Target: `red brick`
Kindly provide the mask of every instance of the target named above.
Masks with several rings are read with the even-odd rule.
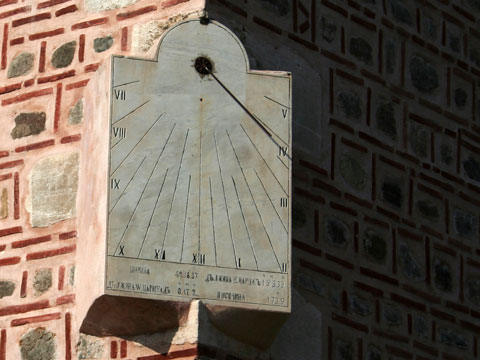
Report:
[[[86,79],[74,83],[68,84],[67,84],[65,88],[66,90],[70,90],[78,88],[85,87],[88,83],[90,79]]]
[[[34,245],[50,241],[52,239],[51,235],[46,235],[44,236],[36,237],[18,241],[12,242],[11,247],[15,249],[16,248],[22,248],[28,246]]]
[[[351,20],[356,23],[362,26],[368,30],[376,32],[377,30],[377,28],[375,24],[365,20],[357,16],[352,14],[351,16]]]
[[[7,338],[7,334],[5,329],[2,329],[0,333],[0,360],[7,360],[6,355],[6,348]]]
[[[0,3],[0,7],[3,6],[5,6],[15,4],[19,1],[17,0],[1,0]]]
[[[433,303],[440,304],[441,300],[441,299],[428,293],[413,287],[409,285],[402,285],[403,289],[423,299]]]
[[[383,297],[384,292],[381,290],[372,286],[358,281],[354,281],[354,286],[364,291],[368,292],[377,297]]]
[[[348,17],[348,12],[344,9],[333,2],[329,0],[322,0],[322,4],[334,11],[345,17],[345,18]]]
[[[357,197],[353,195],[348,193],[344,193],[344,195],[345,199],[353,202],[360,206],[365,207],[371,209],[373,208],[373,204],[368,201],[365,200]]]
[[[71,352],[72,354],[71,343],[72,339],[71,338],[71,330],[72,324],[71,313],[67,312],[65,315],[65,360],[70,360],[72,359]]]
[[[27,295],[28,276],[28,272],[27,271],[23,271],[22,278],[21,286],[20,295],[21,298],[25,298]]]
[[[303,259],[300,259],[300,265],[304,267],[305,268],[309,269],[337,281],[341,281],[343,277],[339,274],[335,272],[321,267],[317,265]]]
[[[44,77],[38,78],[37,81],[38,84],[42,84],[45,83],[58,81],[69,77],[75,76],[75,70],[70,70],[62,73]]]
[[[23,152],[28,151],[35,150],[43,148],[50,146],[52,146],[55,144],[55,140],[53,139],[49,139],[51,140],[48,140],[40,142],[19,147],[15,149],[15,152],[20,153],[18,152]]]
[[[49,307],[49,300],[41,300],[36,302],[20,305],[7,306],[7,307],[0,308],[0,316],[4,316],[24,313],[32,311],[44,309]]]
[[[2,244],[4,245],[0,245],[0,252],[1,252],[5,251],[6,247],[6,244]]]
[[[353,75],[345,71],[340,69],[336,69],[335,73],[339,76],[358,85],[363,86],[364,84],[364,80],[361,78]]]
[[[68,136],[62,138],[60,142],[63,144],[79,141],[81,140],[81,134],[77,134]]]
[[[274,25],[267,21],[257,17],[258,16],[254,16],[253,19],[254,22],[259,25],[266,29],[271,31],[279,35],[281,35],[282,34],[282,30],[278,27]]]
[[[18,257],[1,258],[0,261],[0,267],[3,266],[7,266],[14,265],[20,263],[21,259],[21,258],[17,256]]]
[[[49,13],[43,13],[35,15],[19,19],[13,21],[12,24],[13,27],[16,27],[28,24],[39,21],[46,20],[51,18],[51,14]]]
[[[57,320],[61,318],[61,314],[62,313],[59,312],[55,313],[42,315],[23,318],[17,319],[15,319],[11,321],[11,325],[12,327],[41,322],[44,322],[53,320]]]
[[[76,245],[69,245],[71,246],[66,246],[61,248],[43,251],[36,252],[28,254],[27,255],[26,259],[28,260],[26,261],[42,259],[55,256],[66,254],[73,252],[76,250]]]
[[[21,226],[17,226],[15,227],[8,228],[2,229],[0,231],[0,237],[6,236],[14,234],[21,233],[23,232],[23,228]]]
[[[357,322],[350,319],[334,313],[332,315],[332,320],[355,329],[362,332],[368,333],[368,326],[365,325]]]
[[[341,191],[332,185],[329,184],[319,179],[313,179],[312,184],[313,187],[319,188],[323,190],[327,191],[336,196],[341,196]]]
[[[128,27],[124,27],[122,28],[121,37],[121,50],[123,51],[127,51],[128,49]]]
[[[310,162],[300,159],[299,163],[300,165],[318,173],[324,176],[328,176],[328,175],[327,171],[316,165]]]
[[[348,214],[352,216],[357,216],[357,212],[356,210],[338,203],[331,201],[330,203],[330,207],[333,209],[341,211]]]
[[[421,311],[425,312],[426,311],[426,307],[424,303],[417,302],[412,300],[411,299],[395,293],[391,293],[390,297],[392,301],[399,303],[411,308]]]
[[[35,79],[30,79],[25,81],[24,82],[24,87],[29,87],[34,85],[35,83]]]
[[[29,36],[29,40],[35,40],[42,39],[48,37],[56,36],[57,35],[64,34],[65,30],[64,28],[59,28],[54,30],[43,32],[38,33],[30,35]]]
[[[166,0],[168,1],[164,1],[161,5],[162,8],[166,8],[170,7],[183,3],[190,1],[188,0]]]
[[[84,61],[85,51],[85,34],[81,34],[79,38],[79,51],[78,55],[79,59],[79,62],[83,62]]]
[[[365,147],[350,140],[343,137],[342,136],[341,142],[345,145],[350,147],[356,150],[364,153],[368,153],[368,149]]]
[[[23,7],[22,7],[11,10],[1,13],[0,14],[0,19],[1,19],[16,15],[18,14],[27,12],[31,10],[31,7],[29,6],[25,6]]]
[[[23,35],[22,37],[20,37],[10,40],[10,46],[14,46],[16,45],[23,44],[25,39],[24,39]]]
[[[325,256],[326,259],[330,261],[334,262],[343,267],[348,269],[353,270],[354,269],[354,265],[351,263],[347,261],[333,255],[326,253]]]
[[[39,72],[41,73],[45,71],[46,57],[46,41],[42,41],[41,44],[40,54],[39,67]]]
[[[60,84],[57,84],[57,88],[55,104],[54,121],[53,132],[55,133],[57,132],[59,128],[59,124],[61,113],[61,109],[62,89],[62,83],[58,83]]]
[[[98,68],[100,65],[100,63],[93,63],[95,64],[90,64],[85,66],[85,71],[86,73],[91,72],[95,72]]]
[[[296,248],[306,252],[312,255],[318,256],[320,257],[322,256],[322,252],[321,250],[304,243],[298,240],[292,239],[292,246]]]
[[[53,88],[48,88],[46,89],[38,90],[22,94],[15,97],[2,100],[2,106],[4,106],[29,100],[33,98],[48,95],[53,94]]]
[[[0,181],[5,181],[3,180],[11,179],[13,175],[12,173],[10,173],[6,174],[0,175]]]
[[[17,171],[14,175],[14,219],[17,220],[19,219],[20,215],[20,210],[19,205],[20,207],[19,198],[19,174]]]
[[[1,95],[12,92],[13,91],[21,89],[22,83],[14,83],[16,84],[12,84],[0,87],[0,95]]]
[[[288,33],[288,38],[302,45],[308,49],[310,50],[317,51],[319,50],[318,46],[315,44],[305,40],[292,33]]]
[[[386,275],[372,270],[364,267],[360,267],[360,273],[369,277],[388,283],[394,285],[399,285],[399,281]]]
[[[351,134],[354,134],[354,129],[350,126],[338,120],[331,117],[329,121],[329,124],[337,127]],[[332,92],[332,97],[331,101],[333,102],[333,94]],[[333,90],[331,91],[333,92]],[[333,110],[332,111],[333,113]]]
[[[53,6],[64,3],[69,1],[71,0],[50,0],[48,1],[41,2],[37,5],[37,9],[41,9]]]
[[[395,341],[404,343],[408,343],[409,342],[409,338],[405,336],[400,335],[388,332],[378,329],[374,329],[373,334],[387,339]]]
[[[5,25],[4,23],[3,42],[2,40],[1,67],[2,69],[6,69],[7,61],[8,40],[9,30],[8,23],[6,23]]]
[[[401,357],[407,359],[413,359],[413,354],[404,350],[390,345],[386,345],[385,348],[387,352],[396,356]]]
[[[71,5],[64,8],[60,9],[55,12],[55,16],[57,17],[70,13],[74,12],[78,10],[78,7],[75,5]]]
[[[61,265],[63,266],[60,266],[58,276],[58,290],[62,291],[64,287],[65,275],[65,266]]]
[[[117,20],[124,20],[139,16],[145,14],[149,12],[156,11],[158,7],[154,5],[150,5],[133,11],[123,13],[119,13],[117,16]]]
[[[63,305],[69,303],[73,303],[75,300],[75,294],[70,294],[62,296],[56,299],[56,305]]]
[[[113,340],[110,343],[110,358],[115,359],[117,358],[117,351],[118,345],[117,341]]]
[[[325,199],[320,195],[314,194],[304,189],[297,187],[295,187],[293,192],[299,196],[304,197],[311,201],[318,203],[323,204],[325,203]]]
[[[101,17],[103,18],[99,18],[86,21],[74,24],[73,26],[72,24],[71,30],[85,29],[86,28],[94,26],[102,25],[108,23],[109,20],[108,17]]]
[[[120,357],[122,358],[126,358],[127,356],[127,341],[123,340],[122,339],[120,346]]]
[[[75,230],[72,231],[59,234],[59,240],[66,240],[77,236],[77,231]]]

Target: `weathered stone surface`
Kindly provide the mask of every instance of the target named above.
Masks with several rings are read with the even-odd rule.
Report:
[[[438,207],[436,203],[430,200],[419,200],[416,202],[416,206],[420,214],[424,217],[430,220],[434,221],[438,220],[439,216],[440,216]]]
[[[475,47],[470,49],[470,60],[474,62],[477,66],[480,66],[480,49],[479,49]]]
[[[295,278],[295,283],[304,289],[314,293],[317,295],[324,297],[327,295],[327,291],[326,287],[321,284],[318,280],[307,274],[302,272],[298,272]]]
[[[83,118],[83,111],[84,99],[82,98],[70,109],[69,114],[68,123],[71,124],[78,124],[82,122]]]
[[[393,104],[390,102],[387,103],[383,102],[378,105],[376,112],[376,127],[380,130],[386,135],[393,139],[396,139],[397,131],[395,116],[395,110]]]
[[[33,284],[33,287],[35,291],[35,295],[40,295],[46,292],[51,288],[52,284],[52,270],[50,269],[45,269],[37,271],[36,271]]]
[[[413,322],[415,334],[420,337],[424,338],[428,338],[430,333],[430,328],[425,317],[421,316],[419,316],[414,318],[414,322]]]
[[[335,217],[331,216],[326,216],[324,219],[325,235],[327,242],[333,246],[342,247],[347,243],[348,229],[346,225],[339,219]]]
[[[474,214],[459,209],[455,209],[453,214],[454,220],[454,228],[456,233],[461,236],[466,238],[470,238],[475,235],[476,223],[476,217]]]
[[[281,16],[284,16],[288,14],[290,10],[289,1],[287,0],[260,0],[263,5],[268,9],[274,9],[276,13]]]
[[[466,285],[466,290],[467,298],[475,304],[475,305],[480,306],[480,278],[473,278],[468,280]]]
[[[386,257],[387,250],[387,246],[386,242],[375,230],[371,229],[367,229],[364,234],[363,239],[363,243],[364,249],[368,258],[376,262],[384,262]]]
[[[3,187],[0,202],[1,200],[0,209],[0,219],[4,219],[8,217],[8,191],[5,187],[4,189]]]
[[[305,211],[301,203],[297,201],[293,201],[292,214],[292,223],[296,228],[300,228],[304,226],[305,225],[307,220],[307,216]]]
[[[381,189],[383,198],[386,203],[397,208],[401,208],[403,201],[403,193],[402,189],[400,185],[397,181],[393,180],[385,180],[382,184]]]
[[[441,160],[444,164],[448,165],[452,164],[453,160],[453,150],[451,145],[446,143],[444,143],[440,145],[440,156]]]
[[[388,74],[393,74],[395,71],[397,61],[396,56],[396,46],[395,41],[391,40],[388,40],[385,45],[385,59],[386,70]]]
[[[342,92],[338,94],[337,99],[344,114],[347,118],[356,120],[360,118],[362,114],[361,102],[360,98],[356,93],[350,92]]]
[[[424,16],[423,19],[423,32],[429,39],[434,40],[437,38],[437,27],[432,17],[428,16]]]
[[[355,295],[352,295],[350,299],[350,306],[352,310],[352,311],[359,315],[364,316],[368,316],[371,312],[370,304],[367,300]]]
[[[76,196],[78,185],[78,173],[79,157],[78,153],[71,152],[58,155],[49,156],[38,161],[34,166],[30,174],[31,212],[31,222],[33,227],[44,227],[75,216],[76,212]]]
[[[340,158],[340,162],[339,166],[340,170],[340,173],[345,181],[356,190],[360,190],[364,189],[367,182],[367,173],[360,164],[355,157],[345,152]]]
[[[77,345],[77,355],[78,359],[98,359],[102,358],[104,354],[105,342],[102,338],[96,337],[81,333]]]
[[[55,334],[45,329],[40,327],[30,331],[21,338],[20,343],[20,349],[22,360],[56,360],[56,351]]]
[[[369,345],[365,356],[366,360],[382,360],[382,352],[380,349],[373,345]]]
[[[456,347],[460,349],[467,349],[469,344],[469,343],[466,336],[452,329],[444,328],[443,327],[438,329],[439,337],[440,338],[440,342],[448,346]]]
[[[113,37],[111,36],[105,36],[107,37],[102,37],[94,39],[93,47],[94,47],[95,52],[99,53],[107,50],[113,45],[114,41]]]
[[[56,68],[63,68],[69,66],[72,62],[75,54],[76,46],[76,41],[72,41],[64,44],[54,51],[51,60],[52,65]]]
[[[437,289],[446,292],[451,292],[453,285],[453,277],[451,268],[449,264],[445,261],[438,258],[435,258],[433,262],[434,278],[434,283]]]
[[[33,53],[23,52],[16,56],[12,61],[8,69],[7,78],[12,78],[28,74],[33,68],[34,64],[34,59],[35,57]]]
[[[85,0],[84,4],[87,11],[92,12],[97,12],[125,7],[135,3],[140,0]]]
[[[424,279],[424,271],[418,263],[407,244],[402,241],[399,246],[399,259],[400,267],[403,273],[407,278],[415,281],[419,281]]]
[[[73,265],[70,269],[69,276],[69,284],[72,286],[74,286],[75,282],[75,271],[76,267],[74,266]]]
[[[417,54],[418,55],[414,55],[410,61],[410,76],[413,84],[419,91],[423,92],[430,93],[434,90],[439,86],[438,74],[436,69],[427,58]]]
[[[33,112],[31,113],[22,113],[16,116],[14,120],[15,122],[15,126],[11,132],[11,137],[14,139],[20,138],[33,135],[36,135],[45,130],[46,116],[45,112]]]
[[[465,107],[467,100],[468,96],[466,92],[462,88],[458,88],[455,90],[454,99],[455,103],[457,107],[461,108]]]
[[[414,24],[413,23],[413,19],[411,14],[407,7],[405,6],[403,1],[399,0],[390,0],[390,7],[393,17],[400,22],[410,25]]]
[[[423,158],[427,156],[429,140],[428,141],[429,135],[425,128],[415,124],[411,124],[409,132],[409,139],[408,139],[410,146],[415,154],[419,157]]]
[[[450,49],[455,52],[458,53],[461,51],[461,46],[460,39],[458,36],[451,34],[450,34],[448,38],[448,44]]]
[[[332,20],[328,18],[324,17],[322,17],[320,23],[321,35],[322,33],[322,38],[329,43],[330,43],[334,40],[335,40],[337,29],[336,23]]]
[[[466,173],[469,178],[476,181],[480,181],[480,163],[470,155],[467,160],[463,161],[463,165]]]
[[[12,295],[15,289],[15,283],[14,283],[10,281],[0,281],[0,299],[4,297],[7,297]]]
[[[354,353],[353,345],[351,342],[342,340],[343,339],[337,339],[335,345],[335,359],[338,360],[353,360],[353,351]]]
[[[476,10],[480,10],[480,0],[467,0],[468,4],[474,9]]]
[[[398,326],[402,324],[402,314],[400,308],[391,304],[385,304],[383,308],[383,316],[385,320],[386,323],[390,326]]]
[[[373,50],[371,45],[363,38],[358,37],[356,38],[351,38],[350,43],[349,50],[352,55],[359,60],[368,65],[373,65],[373,58],[372,54]]]

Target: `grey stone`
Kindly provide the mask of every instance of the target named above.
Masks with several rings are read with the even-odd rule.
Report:
[[[35,57],[33,53],[23,52],[16,56],[12,61],[8,69],[7,78],[12,78],[28,74],[33,68],[34,64],[34,59]]]
[[[466,238],[470,238],[475,235],[476,225],[476,216],[473,214],[459,209],[455,209],[453,214],[454,220],[454,228],[456,233],[461,236]]]
[[[381,189],[383,198],[385,202],[392,206],[397,208],[401,208],[403,201],[403,192],[401,187],[399,183],[395,180],[385,180],[382,184]]]
[[[354,295],[353,295],[350,300],[350,306],[353,312],[354,312],[359,315],[364,316],[368,316],[371,312],[371,310],[370,305],[368,301],[358,296]]]
[[[385,46],[386,70],[388,74],[392,74],[395,73],[396,63],[397,63],[396,50],[396,45],[394,41],[390,40],[386,42]]]
[[[432,17],[428,16],[424,16],[423,19],[423,32],[429,39],[434,40],[437,38],[437,27]]]
[[[85,9],[89,12],[97,12],[121,8],[128,6],[135,3],[140,0],[85,0],[84,5],[85,3]]]
[[[70,269],[69,278],[69,284],[72,286],[74,286],[75,282],[75,271],[76,267],[74,266],[73,265]]]
[[[317,295],[324,297],[326,296],[327,291],[326,289],[318,280],[307,274],[302,272],[297,273],[297,274],[295,278],[295,283],[304,289],[314,293]]]
[[[339,166],[340,173],[345,181],[356,190],[360,190],[364,189],[367,182],[367,173],[356,159],[352,155],[345,153],[340,157],[340,161]]]
[[[72,41],[64,44],[54,51],[51,60],[52,65],[56,68],[63,68],[69,66],[72,62],[75,54],[76,48],[76,41]]]
[[[467,298],[475,304],[475,305],[480,306],[480,278],[473,278],[468,280],[466,286],[466,290]]]
[[[434,90],[439,86],[438,74],[436,69],[429,60],[422,56],[417,54],[418,55],[414,55],[410,61],[410,76],[413,84],[420,92],[430,93]]]
[[[395,110],[393,104],[390,102],[386,103],[381,103],[378,107],[376,113],[376,122],[377,128],[383,132],[386,135],[393,139],[396,139],[397,131],[395,116]]]
[[[453,277],[451,268],[449,264],[445,261],[438,258],[435,258],[433,262],[434,278],[434,283],[437,289],[446,292],[451,292],[453,285]]]
[[[35,329],[28,332],[27,334],[23,335],[20,341],[20,349],[22,360],[56,360],[56,351],[55,334],[45,329],[45,328],[40,327]]]
[[[337,98],[342,110],[344,114],[347,118],[356,120],[360,118],[362,114],[361,101],[358,95],[352,92],[341,92]]]
[[[393,17],[400,22],[410,25],[414,24],[413,23],[413,19],[411,14],[407,7],[405,6],[403,1],[399,0],[390,0],[390,6]]]
[[[280,16],[284,16],[288,14],[290,9],[288,0],[259,0],[264,4],[266,4],[269,8],[273,8]]]
[[[0,299],[4,297],[8,297],[12,295],[15,289],[15,283],[14,283],[10,281],[0,281]]]
[[[45,112],[33,112],[31,113],[21,113],[14,118],[15,126],[11,132],[11,138],[15,139],[38,134],[45,130],[46,116]]]
[[[452,164],[453,160],[453,150],[450,144],[444,143],[443,142],[440,146],[440,156],[441,160],[444,164],[448,165]]]
[[[103,357],[104,353],[105,345],[105,341],[101,338],[81,333],[80,332],[79,340],[77,344],[77,355],[78,359],[99,359]]]
[[[338,360],[353,360],[353,351],[354,351],[352,343],[348,341],[348,342],[341,339],[337,339],[336,342],[335,359]]]
[[[352,55],[359,60],[368,65],[373,65],[373,58],[372,53],[373,51],[372,46],[364,39],[359,37],[357,38],[351,38],[349,50]]]
[[[470,49],[470,60],[474,62],[477,66],[480,66],[480,49],[475,47],[474,47]]]
[[[371,229],[367,229],[364,234],[363,240],[363,244],[366,254],[369,259],[380,263],[384,262],[386,257],[387,251],[387,246],[386,242],[375,230]]]
[[[423,270],[416,260],[407,244],[402,241],[399,246],[399,259],[400,267],[404,275],[409,279],[416,281],[420,281],[424,279],[424,274]]]
[[[31,214],[31,222],[33,227],[44,227],[75,216],[76,212],[76,197],[78,185],[78,176],[79,154],[75,152],[70,152],[61,154],[48,156],[36,162],[30,174]]]
[[[411,124],[409,132],[409,144],[413,151],[418,157],[423,158],[427,157],[429,140],[429,135],[425,128],[422,127],[415,124]]]
[[[324,40],[330,43],[334,40],[336,35],[337,29],[336,23],[330,19],[326,18],[327,17],[322,17],[320,22],[320,26],[322,37]]]
[[[467,0],[468,4],[474,9],[476,10],[480,10],[480,0]]]
[[[400,309],[396,306],[390,304],[386,304],[383,308],[383,316],[386,322],[389,326],[400,326],[402,323],[402,314]]]
[[[459,333],[451,329],[445,328],[441,327],[443,328],[439,328],[439,332],[440,342],[448,346],[460,348],[458,349],[467,349],[468,347],[468,341],[465,335]]]
[[[382,360],[382,352],[379,348],[375,347],[377,346],[369,345],[365,356],[366,360]]]
[[[422,316],[419,316],[414,318],[413,324],[414,330],[416,335],[425,339],[429,337],[430,331],[430,327],[429,327],[426,319]]]
[[[348,230],[347,226],[339,219],[335,217],[331,216],[326,216],[324,219],[325,232],[325,236],[328,243],[334,246],[341,247],[345,246],[347,242],[347,238]]]
[[[461,51],[461,47],[460,38],[457,36],[450,34],[449,37],[448,41],[450,49],[455,52],[458,53]]]
[[[83,118],[83,111],[84,99],[82,98],[70,109],[69,114],[68,123],[71,124],[78,124],[82,122]]]
[[[419,200],[416,202],[416,206],[420,214],[424,217],[430,220],[434,221],[438,220],[439,216],[440,216],[439,211],[437,204],[430,200]]]
[[[480,181],[480,163],[470,155],[467,160],[463,161],[463,166],[468,177],[473,180],[478,181]]]
[[[302,205],[299,201],[295,201],[293,202],[292,213],[292,223],[296,228],[300,228],[304,226],[305,225],[307,220],[307,216],[305,211]]]
[[[99,53],[107,50],[113,45],[114,41],[113,37],[111,36],[105,36],[107,37],[102,37],[94,39],[93,47],[94,47],[95,52]]]
[[[455,91],[454,98],[455,103],[457,107],[461,108],[465,107],[467,100],[468,96],[466,92],[462,89],[461,88],[457,88]]]
[[[45,269],[37,271],[36,271],[33,284],[33,287],[35,291],[35,295],[40,295],[46,292],[51,288],[52,284],[52,270],[50,269]]]

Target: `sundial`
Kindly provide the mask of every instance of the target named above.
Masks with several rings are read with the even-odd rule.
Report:
[[[183,22],[172,28],[161,39],[156,58],[152,60],[113,56],[111,65],[109,127],[104,129],[109,137],[107,217],[107,233],[105,294],[173,301],[187,301],[199,299],[212,304],[284,312],[290,312],[291,150],[291,74],[284,72],[250,70],[246,52],[239,40],[231,31],[219,23],[203,19]]]

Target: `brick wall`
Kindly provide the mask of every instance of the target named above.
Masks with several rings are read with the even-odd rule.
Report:
[[[244,42],[255,68],[292,70],[294,82],[294,206],[293,210],[294,286],[308,300],[322,311],[324,333],[317,336],[323,344],[323,360],[424,359],[474,359],[480,357],[480,252],[479,229],[480,160],[479,91],[480,62],[479,1],[444,0],[317,0],[267,1],[211,0],[209,14],[231,27]]]

